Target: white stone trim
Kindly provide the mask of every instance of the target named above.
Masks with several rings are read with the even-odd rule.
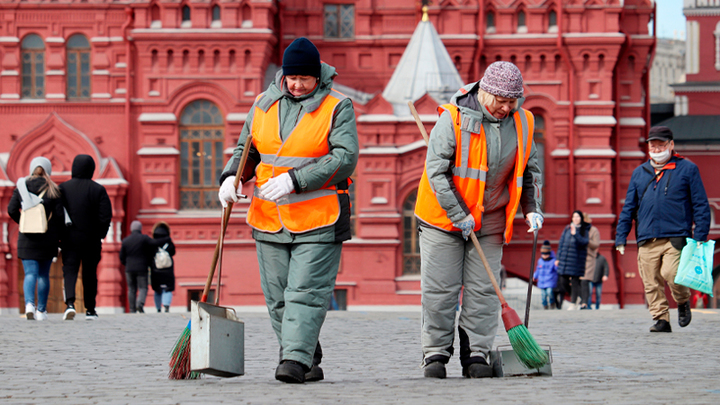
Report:
[[[646,121],[642,118],[638,117],[622,117],[624,118],[620,118],[619,122],[621,126],[628,126],[643,127],[646,125]]]
[[[91,98],[98,99],[109,99],[113,96],[109,93],[92,93],[91,96]]]
[[[119,69],[123,69],[127,67],[127,64],[123,62],[119,62],[115,64],[115,68]]]
[[[570,156],[570,150],[568,149],[554,149],[550,154],[550,156],[555,157],[565,157]]]
[[[46,39],[45,37],[45,42],[50,43],[58,43],[60,44],[65,43],[65,39],[62,37],[47,37]]]
[[[126,94],[126,89],[124,88],[117,88],[116,90],[115,88],[115,93],[118,94]]]
[[[143,147],[137,151],[137,155],[142,156],[165,155],[178,155],[180,154],[179,150],[171,146],[152,146],[148,147]]]
[[[117,185],[128,184],[127,180],[115,178],[117,179],[99,179],[96,181],[100,184],[105,185]]]
[[[2,93],[4,94],[0,94],[0,99],[12,99],[10,100],[20,99],[20,95],[17,93]]]
[[[686,59],[685,74],[695,74],[699,73],[699,40],[700,38],[699,25],[698,21],[687,21],[686,24],[687,39],[686,46]]]
[[[67,96],[63,93],[48,93],[45,98],[48,99],[65,99],[66,97]]]
[[[231,122],[245,122],[247,118],[248,114],[246,113],[228,113],[226,116],[226,121]]]
[[[591,116],[576,116],[574,120],[574,125],[585,125],[589,126],[593,125],[614,126],[617,122],[614,116]]]
[[[165,205],[169,202],[163,198],[157,197],[155,198],[153,198],[150,202],[151,205]]]
[[[150,90],[148,94],[149,97],[158,97],[160,96],[160,92],[156,90]]]
[[[162,28],[162,21],[160,20],[153,20],[150,25],[150,29],[158,29]]]
[[[540,80],[536,81],[524,81],[524,84],[529,86],[534,85],[561,85],[563,82],[560,80],[551,80],[545,81]]]
[[[17,37],[5,36],[0,36],[0,43],[19,43],[20,41],[21,40]]]
[[[2,70],[2,72],[0,72],[0,76],[19,76],[19,74],[18,70]]]
[[[370,202],[371,204],[376,205],[383,205],[388,203],[388,202],[387,198],[383,197],[373,197]]]
[[[131,34],[156,33],[166,33],[171,34],[190,33],[194,33],[215,35],[219,33],[234,34],[271,34],[274,32],[270,29],[262,28],[225,28],[212,30],[193,28],[164,28],[160,29],[133,29]],[[318,37],[322,39],[322,36]],[[411,36],[407,36],[408,39]]]
[[[639,151],[620,151],[618,155],[622,158],[643,158],[643,159],[647,156],[645,152]]]
[[[65,71],[61,69],[57,69],[59,70],[47,70],[46,73],[47,76],[61,76],[65,75]]]
[[[106,69],[101,69],[97,70],[94,70],[92,71],[92,75],[109,75],[110,73],[110,71]]]
[[[172,113],[141,113],[138,119],[139,122],[177,122],[177,117]]]
[[[215,29],[222,28],[222,21],[220,20],[215,20],[211,22],[210,27],[211,28]]]
[[[574,156],[579,157],[600,157],[604,158],[609,157],[615,157],[617,153],[613,150],[608,148],[600,149],[596,149],[580,148],[574,150]]]

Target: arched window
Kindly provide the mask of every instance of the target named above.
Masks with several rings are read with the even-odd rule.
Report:
[[[496,31],[495,24],[495,16],[494,12],[488,12],[486,15],[486,32],[489,33],[493,33]]]
[[[37,99],[45,98],[45,61],[44,54],[45,46],[43,41],[37,34],[30,34],[24,38],[21,45],[22,71],[22,98]]]
[[[402,213],[403,217],[403,275],[420,275],[420,254],[418,228],[417,220],[414,214],[417,197],[417,188],[407,196],[403,205],[403,209]]]
[[[151,23],[150,28],[161,28],[162,26],[160,7],[157,4],[153,4],[151,8]]]
[[[86,37],[81,34],[71,35],[67,42],[67,99],[89,99],[91,94],[90,85],[91,85],[90,76],[90,45]]]
[[[524,11],[520,11],[517,16],[517,32],[520,33],[525,33],[527,32],[526,19],[526,15]]]
[[[220,21],[221,19],[221,10],[219,5],[214,5],[212,9],[212,21]]]
[[[191,10],[189,6],[188,5],[184,5],[181,10],[181,16],[182,18],[181,27],[186,28],[186,27],[190,27],[192,26],[191,17]]]
[[[550,11],[548,15],[548,32],[557,32],[558,27],[557,26],[557,13],[554,11]]]
[[[221,207],[217,198],[218,180],[224,167],[224,125],[223,114],[217,106],[208,100],[196,100],[185,107],[181,115],[179,128],[180,134],[180,172],[180,209],[215,209]]]
[[[538,164],[544,179],[550,178],[545,171],[546,170],[545,163],[545,152],[546,132],[545,121],[543,116],[538,112],[533,111],[535,121],[534,124],[534,129],[533,138],[536,147]],[[545,188],[545,184],[543,181],[543,208],[544,208],[546,198],[544,192]]]

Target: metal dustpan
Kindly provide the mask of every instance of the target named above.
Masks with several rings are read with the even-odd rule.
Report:
[[[552,351],[550,346],[541,346],[549,356],[549,362],[539,369],[529,369],[518,360],[515,353],[510,345],[500,345],[494,350],[490,352],[490,359],[493,370],[493,377],[500,377],[525,376],[552,376],[552,370],[551,365],[553,360],[552,355]]]
[[[244,375],[244,323],[238,319],[235,311],[231,308],[222,307],[203,302],[193,301],[191,312],[191,371],[223,377],[232,377]]]

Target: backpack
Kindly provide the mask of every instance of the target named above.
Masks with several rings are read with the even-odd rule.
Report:
[[[173,264],[172,258],[167,251],[168,244],[167,243],[163,246],[158,248],[158,250],[155,255],[154,260],[155,266],[158,270],[170,268]]]
[[[46,215],[45,207],[42,203],[42,198],[47,190],[45,190],[38,196],[35,195],[28,192],[24,179],[23,177],[17,184],[22,200],[28,204],[36,203],[35,205],[29,208],[21,210],[19,225],[19,231],[22,233],[45,233],[48,228],[48,222],[49,218]],[[53,216],[51,212],[50,217]]]

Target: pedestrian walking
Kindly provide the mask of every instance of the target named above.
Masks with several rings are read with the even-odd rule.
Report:
[[[131,234],[123,239],[119,256],[121,262],[125,267],[128,296],[129,313],[144,313],[144,306],[148,290],[148,276],[153,257],[159,246],[164,243],[168,243],[169,237],[161,239],[154,239],[142,233],[142,223],[135,219],[131,224]]]
[[[618,220],[615,243],[616,249],[624,255],[628,235],[634,221],[638,248],[638,267],[644,286],[646,299],[651,316],[656,323],[650,328],[650,332],[671,332],[669,306],[664,289],[667,282],[673,298],[678,304],[678,322],[681,328],[691,323],[690,292],[688,287],[673,283],[678,269],[681,250],[686,243],[686,238],[692,237],[699,248],[708,238],[711,216],[708,200],[698,168],[695,164],[674,152],[673,132],[665,126],[651,127],[647,140],[650,159],[633,171],[622,211]]]
[[[555,253],[553,252],[549,241],[546,239],[541,247],[541,256],[537,263],[533,278],[536,282],[537,287],[541,290],[542,296],[542,304],[544,309],[556,309],[556,304],[554,291],[557,286],[558,276],[557,271],[557,267],[555,263]]]
[[[471,378],[489,377],[493,374],[488,358],[497,330],[500,305],[488,275],[469,236],[474,231],[495,277],[499,279],[503,246],[511,240],[515,214],[520,206],[531,231],[542,228],[541,198],[542,176],[533,139],[534,115],[521,107],[524,101],[522,74],[514,64],[500,61],[489,65],[482,79],[459,90],[448,103],[438,109],[440,116],[429,138],[425,168],[419,187],[415,213],[419,221],[421,263],[422,317],[421,339],[423,355],[424,377],[445,378],[447,364],[454,351],[453,343],[458,295],[463,287],[462,304],[458,322],[460,353],[463,376]]]
[[[59,185],[62,196],[63,205],[67,211],[72,224],[63,228],[61,239],[65,301],[67,306],[62,320],[73,320],[76,314],[75,307],[75,289],[80,266],[82,265],[83,298],[86,311],[86,320],[94,320],[98,318],[96,310],[97,282],[97,266],[101,259],[102,239],[107,235],[112,217],[112,209],[111,202],[104,187],[92,180],[95,169],[95,162],[91,156],[80,154],[74,158],[71,171],[71,179]]]
[[[589,306],[592,307],[594,301],[595,304],[595,309],[598,311],[601,303],[602,289],[603,283],[609,278],[609,265],[605,257],[599,252],[596,259],[595,269],[593,275],[593,279],[590,284],[589,293]],[[594,290],[594,300],[593,297],[593,288]]]
[[[169,225],[165,222],[161,221],[156,223],[153,227],[153,238],[160,243],[150,261],[151,275],[151,285],[154,292],[154,301],[158,313],[163,307],[165,312],[169,312],[175,287],[174,262],[172,258],[176,253],[175,246],[171,238]]]
[[[32,159],[30,165],[29,176],[18,179],[16,187],[8,204],[8,214],[16,223],[20,224],[22,214],[41,204],[43,212],[39,215],[44,216],[47,222],[47,229],[43,232],[23,232],[22,226],[18,234],[17,247],[17,256],[22,262],[24,274],[23,287],[26,319],[42,321],[47,319],[47,305],[50,288],[50,280],[49,276],[52,259],[57,256],[64,214],[59,187],[51,180],[52,168],[50,160],[41,156]],[[37,302],[34,300],[37,286]]]
[[[298,38],[284,51],[282,68],[266,91],[257,98],[248,115],[232,158],[221,175],[219,197],[222,204],[237,200],[243,184],[236,189],[233,185],[241,154],[245,147],[251,147],[242,183],[257,175],[251,204],[247,214],[247,222],[253,229],[259,263],[261,282],[273,328],[280,344],[280,362],[274,377],[289,384],[324,379],[320,364],[322,353],[318,338],[334,290],[343,242],[351,237],[350,224],[349,177],[355,169],[359,150],[354,110],[351,100],[332,88],[336,69],[322,62],[314,43],[305,38]],[[247,137],[252,130],[252,145],[245,145]]]
[[[571,223],[565,227],[560,238],[556,263],[558,272],[564,291],[570,293],[570,304],[568,304],[568,310],[574,310],[579,308],[578,298],[580,298],[581,285],[580,281],[580,277],[584,276],[586,267],[587,248],[589,240],[588,234],[590,226],[585,222],[581,211],[577,210],[572,213]]]
[[[584,213],[584,221],[589,225],[588,238],[587,253],[585,265],[585,271],[584,275],[580,277],[581,291],[581,304],[580,309],[588,310],[591,309],[589,302],[591,289],[590,285],[593,280],[601,237],[598,228],[592,225],[592,220],[588,213]]]

